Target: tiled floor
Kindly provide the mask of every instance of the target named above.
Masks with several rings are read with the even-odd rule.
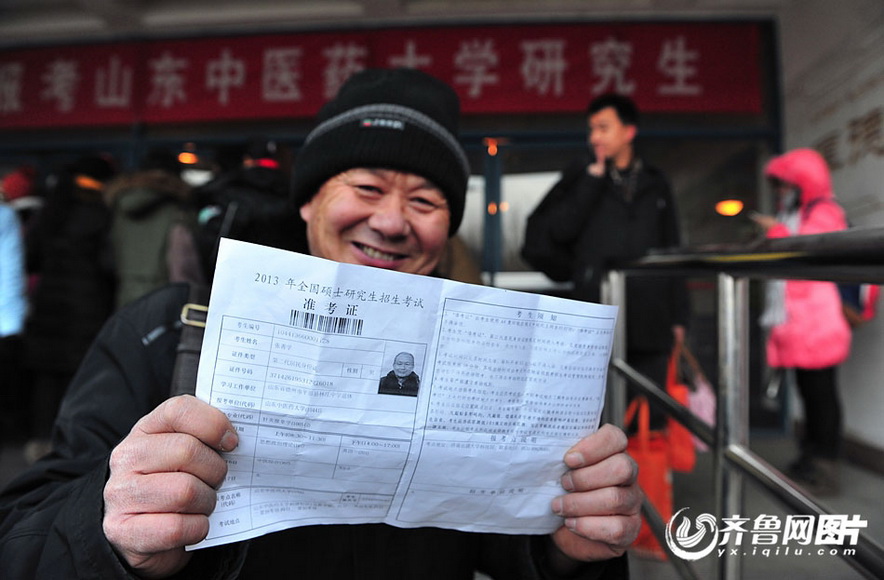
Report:
[[[745,554],[741,560],[743,579],[750,580],[816,580],[848,580],[866,577],[837,556],[818,555],[815,550],[799,555],[770,552],[766,558],[762,553],[762,546],[758,546],[753,556],[748,537],[744,537],[742,544]],[[816,500],[833,514],[858,515],[869,523],[864,532],[880,545],[884,545],[884,477],[852,465],[842,465],[842,492],[837,496]],[[674,474],[674,497],[675,511],[688,506],[694,514],[713,510],[712,460],[709,454],[700,454],[695,472],[688,474]],[[794,458],[795,446],[790,438],[779,436],[752,436],[751,449],[776,468],[782,469]],[[775,515],[782,523],[789,512],[762,488],[749,482],[745,486],[745,512],[739,515],[753,519],[763,514]],[[651,561],[630,555],[632,579],[668,580],[681,578],[670,563]],[[693,563],[697,577],[703,579],[717,578],[718,559],[714,553]]]

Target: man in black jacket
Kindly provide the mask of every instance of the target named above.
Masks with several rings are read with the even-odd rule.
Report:
[[[405,352],[400,352],[394,357],[393,368],[388,374],[382,377],[379,383],[378,393],[405,396],[417,396],[419,388],[420,382],[419,376],[414,372],[414,357],[411,353]]]
[[[574,445],[563,460],[569,469],[561,480],[565,493],[553,501],[550,509],[563,517],[563,525],[551,536],[484,534],[432,528],[402,529],[382,524],[306,526],[270,534],[248,541],[191,552],[183,547],[203,540],[227,466],[220,453],[236,448],[239,438],[224,413],[189,395],[167,398],[179,335],[172,324],[187,298],[186,286],[169,286],[123,309],[105,327],[73,383],[57,424],[53,453],[9,486],[0,499],[0,554],[5,578],[207,578],[406,579],[471,580],[476,569],[499,579],[626,578],[626,548],[638,534],[640,497],[634,462],[625,454],[626,439],[621,430],[608,425]],[[327,259],[429,275],[462,217],[469,166],[456,137],[458,101],[450,87],[422,73],[401,69],[393,71],[368,70],[353,76],[321,113],[298,158],[293,195],[305,224],[310,253]]]
[[[664,174],[637,156],[634,148],[639,112],[631,98],[616,94],[605,94],[593,99],[587,109],[590,155],[572,162],[532,215],[532,228],[526,231],[525,253],[543,245],[560,248],[557,258],[546,260],[545,268],[554,262],[559,266],[547,274],[562,281],[570,279],[574,285],[574,299],[599,302],[602,278],[613,263],[641,258],[654,249],[680,246],[680,234],[677,210],[670,186]],[[684,281],[676,278],[633,276],[628,280],[626,302],[626,334],[628,363],[661,385],[665,384],[668,359],[673,348],[682,345],[689,316],[688,296]],[[665,426],[665,415],[652,409],[652,429]]]

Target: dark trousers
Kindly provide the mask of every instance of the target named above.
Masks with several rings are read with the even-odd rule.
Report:
[[[802,454],[828,459],[836,459],[840,450],[842,435],[842,413],[837,388],[837,367],[833,366],[821,369],[795,369],[796,386],[803,402],[805,418],[804,434],[801,443]]]
[[[29,406],[31,385],[29,374],[22,363],[23,357],[23,346],[20,336],[0,337],[0,435],[3,443],[27,440],[30,433],[30,410]]]

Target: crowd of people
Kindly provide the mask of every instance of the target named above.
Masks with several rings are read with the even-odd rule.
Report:
[[[25,443],[25,454],[30,464],[48,451],[53,422],[64,393],[93,339],[112,312],[171,281],[207,285],[212,277],[219,238],[230,237],[287,249],[299,248],[303,241],[293,238],[286,224],[297,216],[289,198],[291,183],[289,151],[271,139],[256,136],[240,144],[222,145],[214,153],[210,180],[187,180],[177,152],[158,146],[146,151],[135,169],[126,170],[108,153],[85,154],[40,176],[31,164],[7,171],[0,183],[0,215],[3,239],[0,293],[0,375],[3,379],[0,431],[6,445]],[[470,251],[456,235],[449,240],[438,270],[450,278],[472,283],[481,283],[481,274]]]
[[[275,145],[272,140],[256,138],[241,147],[237,166],[218,170],[209,182],[195,187],[182,178],[183,165],[175,152],[158,146],[146,151],[137,167],[127,171],[109,154],[86,154],[39,177],[33,167],[25,165],[8,172],[2,180],[3,252],[3,331],[0,372],[4,378],[2,435],[4,443],[22,443],[29,463],[48,453],[52,428],[64,394],[98,332],[114,312],[167,283],[182,282],[205,285],[210,278],[217,237],[249,235],[263,243],[289,248],[280,227],[265,228],[273,219],[280,224],[294,215],[288,208],[288,174],[275,158]],[[274,234],[263,238],[243,228]]]
[[[0,362],[4,442],[26,439],[31,467],[0,494],[0,559],[9,578],[276,577],[296,558],[308,578],[471,578],[476,569],[498,578],[627,578],[625,551],[638,534],[641,494],[636,483],[637,466],[626,452],[626,434],[609,424],[575,444],[564,458],[563,495],[549,508],[563,517],[562,527],[548,537],[470,533],[436,529],[406,530],[383,525],[302,527],[227,546],[191,552],[183,548],[204,538],[215,492],[227,469],[222,453],[236,447],[238,438],[224,414],[191,396],[168,397],[179,329],[151,336],[188,297],[187,284],[210,284],[220,237],[229,237],[345,262],[478,282],[478,271],[464,256],[456,235],[464,213],[469,167],[458,138],[459,101],[451,87],[418,71],[372,69],[355,74],[320,112],[289,173],[275,142],[260,138],[244,147],[237,164],[197,188],[183,180],[177,156],[160,148],[145,153],[137,170],[123,172],[113,158],[88,154],[38,181],[33,170],[23,167],[5,176],[0,214]],[[681,244],[677,205],[666,176],[635,152],[638,112],[632,100],[615,94],[594,99],[586,111],[589,149],[572,163],[532,217],[524,255],[542,247],[555,253],[538,261],[552,278],[573,281],[576,299],[598,301],[601,275],[610,262]],[[629,303],[636,306],[627,318],[628,360],[661,385],[671,351],[684,341],[689,312],[685,283],[647,277],[628,285]],[[834,215],[813,231],[844,225],[829,188],[819,194],[818,183],[782,160],[767,170],[779,189],[791,192],[778,218],[756,218],[769,235],[790,235],[811,227],[808,216]],[[832,373],[842,356],[821,362],[814,353],[798,360],[782,355],[784,310],[770,315],[772,364],[803,367],[802,393],[825,391],[827,397],[805,395],[810,416],[838,403]],[[823,433],[812,430],[794,476],[822,477],[810,467],[829,469],[837,451],[821,445],[841,428],[834,419]],[[418,380],[410,353],[401,353],[380,391],[417,396]],[[788,287],[770,291],[772,299],[795,297]],[[816,196],[827,200],[811,212]]]

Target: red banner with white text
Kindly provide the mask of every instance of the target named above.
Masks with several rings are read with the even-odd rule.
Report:
[[[326,32],[123,43],[0,51],[0,128],[115,125],[133,123],[209,122],[222,120],[269,119],[312,116],[352,72],[371,67],[404,66],[421,69],[449,83],[459,93],[465,114],[557,112],[582,112],[592,97],[605,91],[631,95],[644,112],[758,113],[762,110],[759,25],[755,23],[697,23],[693,22],[405,28],[351,32]]]

